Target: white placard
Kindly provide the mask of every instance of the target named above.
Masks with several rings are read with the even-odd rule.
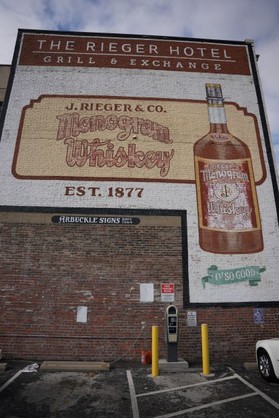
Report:
[[[195,311],[187,311],[187,326],[190,327],[196,327],[197,325],[197,312]]]
[[[84,306],[78,306],[77,309],[77,322],[84,323],[88,322],[87,321],[87,315],[88,307]]]
[[[149,283],[144,283],[143,285],[141,282],[140,287],[140,302],[153,302],[154,300],[154,285]]]

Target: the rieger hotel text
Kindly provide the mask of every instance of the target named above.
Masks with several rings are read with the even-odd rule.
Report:
[[[86,66],[124,68],[133,68],[195,72],[216,72],[228,74],[250,74],[245,46],[223,45],[217,45],[194,42],[158,40],[141,40],[125,38],[108,38],[102,37],[98,38],[67,36],[53,36],[24,34],[23,47],[19,63],[23,65],[64,66]]]

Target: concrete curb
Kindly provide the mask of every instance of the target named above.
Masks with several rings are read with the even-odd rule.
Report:
[[[0,371],[4,371],[6,369],[7,363],[0,363]]]
[[[248,369],[257,369],[258,367],[257,363],[255,362],[245,362],[244,365],[245,368]]]
[[[97,372],[110,370],[110,364],[105,362],[90,362],[62,361],[45,361],[41,364],[40,369],[42,371],[65,371],[70,372],[68,371],[79,372],[86,372],[97,371]]]
[[[189,363],[186,361],[182,359],[178,359],[178,361],[176,362],[168,362],[167,360],[163,359],[159,359],[159,368],[160,372],[168,372],[172,373],[183,372],[190,372],[194,371],[193,369],[189,369]],[[194,370],[197,371],[197,369]]]

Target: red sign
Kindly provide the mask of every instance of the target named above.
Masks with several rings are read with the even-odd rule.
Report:
[[[174,284],[172,283],[163,283],[165,284],[161,284],[161,293],[164,294],[174,293]]]
[[[174,283],[165,283],[161,284],[161,301],[166,302],[174,302]]]

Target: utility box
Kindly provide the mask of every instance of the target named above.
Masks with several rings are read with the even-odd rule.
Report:
[[[170,362],[177,362],[178,360],[178,352],[177,348],[178,340],[179,327],[178,314],[178,310],[176,306],[174,305],[169,305],[166,310],[166,335],[167,361]]]

